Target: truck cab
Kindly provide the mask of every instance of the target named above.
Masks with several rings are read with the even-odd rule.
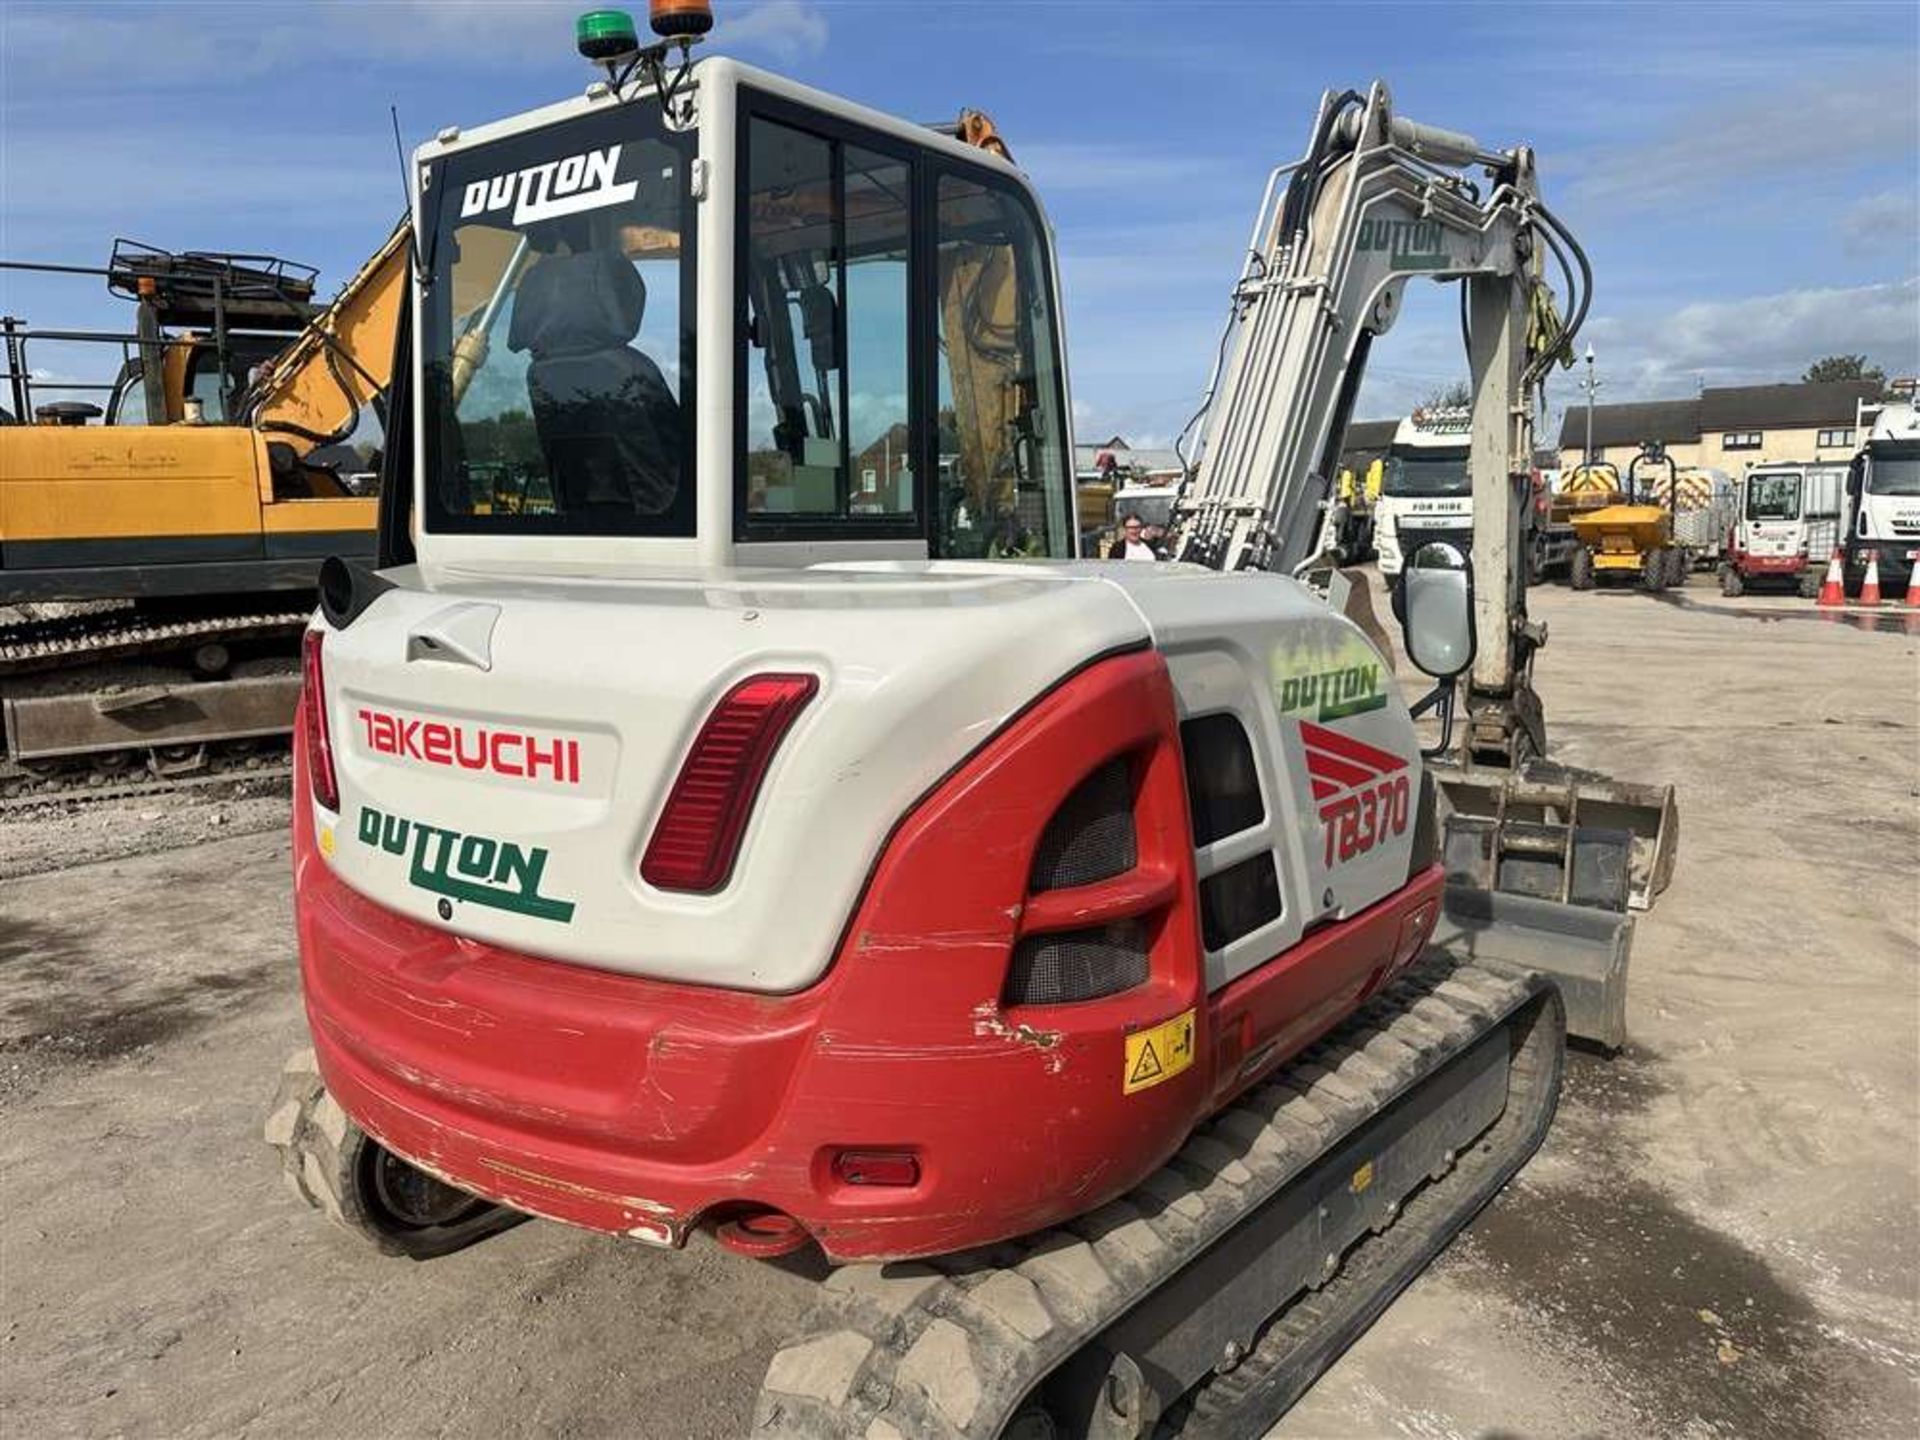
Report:
[[[1472,543],[1472,489],[1468,465],[1471,412],[1465,408],[1419,409],[1400,423],[1387,456],[1375,513],[1375,541],[1381,573],[1390,576],[1400,574],[1407,556],[1426,543],[1444,542],[1469,551]]]
[[[1864,579],[1869,558],[1876,559],[1883,591],[1908,592],[1916,560],[1920,558],[1920,414],[1911,400],[1903,402],[1861,402],[1856,432],[1867,437],[1849,472],[1848,486],[1853,512],[1845,553],[1846,586],[1855,593]]]

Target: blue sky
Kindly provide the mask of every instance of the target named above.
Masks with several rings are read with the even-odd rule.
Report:
[[[717,0],[716,47],[892,112],[927,120],[969,105],[990,112],[1039,186],[1060,236],[1078,434],[1164,442],[1182,423],[1202,387],[1245,236],[1269,168],[1299,153],[1321,89],[1386,79],[1403,114],[1474,134],[1486,145],[1534,144],[1550,202],[1584,240],[1599,275],[1591,325],[1608,400],[1691,395],[1697,386],[1795,378],[1815,355],[1859,350],[1897,374],[1920,370],[1920,45],[1913,4],[1310,5],[1043,0],[985,5],[883,0]],[[447,123],[474,124],[575,92],[589,77],[571,47],[572,5],[444,2],[46,5],[0,0],[0,257],[101,264],[116,234],[164,246],[273,252],[319,266],[329,293],[383,237],[401,202],[387,107],[397,103],[409,146]],[[1464,370],[1450,291],[1414,282],[1402,321],[1376,349],[1360,414],[1390,416]],[[0,273],[0,309],[46,325],[125,326],[129,313],[88,280],[53,282]],[[87,363],[46,346],[35,362],[76,378]],[[1550,395],[1556,409],[1575,393],[1561,378]]]

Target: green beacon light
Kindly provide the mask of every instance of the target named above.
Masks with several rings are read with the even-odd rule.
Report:
[[[576,47],[582,56],[595,64],[606,64],[634,54],[638,50],[637,31],[631,15],[624,11],[609,9],[588,12],[580,16],[576,23]]]

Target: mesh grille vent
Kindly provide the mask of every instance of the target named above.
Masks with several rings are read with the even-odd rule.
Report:
[[[1138,852],[1133,810],[1133,788],[1129,760],[1122,755],[1096,769],[1071,792],[1047,825],[1034,855],[1028,888],[1035,893],[1091,884],[1123,875],[1137,866]]]
[[[1096,928],[1027,937],[1018,943],[1011,962],[1005,1001],[1009,1005],[1070,1003],[1110,996],[1145,982],[1149,974],[1147,925],[1137,919],[1126,919]]]

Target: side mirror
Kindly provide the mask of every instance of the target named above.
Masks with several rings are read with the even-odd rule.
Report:
[[[1471,558],[1458,547],[1441,541],[1421,545],[1404,565],[1394,597],[1394,610],[1400,622],[1407,655],[1418,669],[1436,679],[1451,680],[1472,664],[1476,646]]]

